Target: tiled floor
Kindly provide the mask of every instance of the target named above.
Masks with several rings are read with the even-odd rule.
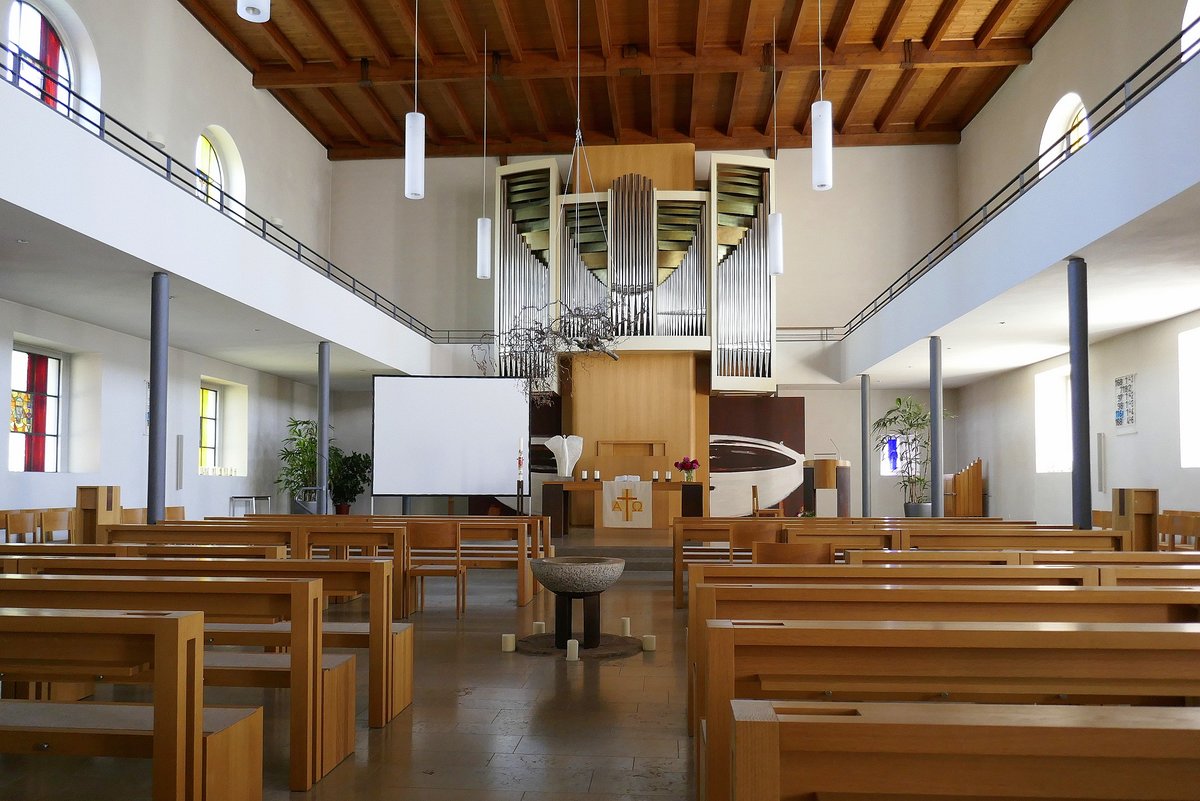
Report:
[[[656,633],[659,650],[616,661],[567,663],[562,659],[500,652],[501,633],[531,634],[534,619],[553,627],[553,595],[542,593],[526,608],[516,608],[513,576],[507,571],[471,571],[467,614],[456,622],[450,581],[428,580],[427,610],[411,618],[416,627],[415,703],[385,729],[368,730],[360,702],[357,751],[305,795],[286,792],[286,692],[218,688],[207,690],[208,703],[264,704],[268,713],[266,799],[384,799],[403,801],[567,801],[666,801],[695,798],[690,741],[685,729],[684,611],[672,609],[669,573],[629,572],[603,596],[603,631],[619,632],[621,616],[632,617],[633,634]],[[149,798],[149,761],[0,756],[0,801],[47,801],[85,797],[96,800]],[[333,607],[330,619],[364,619],[361,601]],[[361,694],[367,678],[360,658],[358,681]]]

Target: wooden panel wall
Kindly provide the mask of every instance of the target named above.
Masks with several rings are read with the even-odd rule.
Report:
[[[617,177],[631,173],[648,176],[657,190],[693,191],[695,187],[695,146],[690,143],[658,144],[591,146],[585,147],[588,169],[577,172],[573,182],[579,192],[607,191]]]

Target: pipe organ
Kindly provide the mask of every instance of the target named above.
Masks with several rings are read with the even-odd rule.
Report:
[[[602,178],[561,186],[557,161],[551,159],[507,165],[497,170],[497,224],[495,232],[495,332],[500,376],[543,375],[549,365],[532,362],[521,341],[531,325],[553,325],[563,310],[605,309],[622,347],[664,351],[710,352],[713,391],[774,392],[775,290],[767,268],[767,218],[774,205],[772,159],[713,154],[708,187],[695,187],[693,160],[684,174],[664,178],[655,156],[639,158],[638,146],[587,149],[592,169],[610,159]],[[571,324],[565,316],[563,333],[573,338],[586,332],[564,330]]]

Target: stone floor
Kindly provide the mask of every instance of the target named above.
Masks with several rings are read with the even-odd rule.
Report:
[[[628,572],[603,598],[603,631],[620,632],[620,617],[631,616],[633,634],[656,633],[659,651],[613,661],[568,663],[561,659],[500,652],[501,633],[531,634],[534,619],[553,627],[553,596],[543,592],[528,607],[516,608],[513,574],[505,571],[471,571],[467,612],[461,622],[455,619],[450,581],[429,579],[426,612],[415,614],[415,703],[384,729],[368,729],[360,700],[357,751],[306,794],[287,792],[286,692],[220,688],[207,689],[207,703],[264,705],[267,714],[265,799],[392,799],[406,801],[568,801],[666,801],[695,798],[690,740],[685,727],[684,611],[672,608],[669,572]],[[98,801],[149,798],[149,761],[36,756],[0,756],[0,801],[53,801],[86,797]],[[329,619],[364,619],[364,605],[359,601],[332,607]],[[367,676],[360,658],[358,681],[362,697]],[[133,697],[128,687],[114,691],[121,700]]]

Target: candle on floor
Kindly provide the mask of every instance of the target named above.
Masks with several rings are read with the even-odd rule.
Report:
[[[516,649],[516,639],[515,634],[502,634],[502,652],[514,652]]]
[[[544,621],[533,621],[533,634],[544,634],[546,630],[546,625]]]
[[[656,651],[656,635],[648,634],[642,636],[643,651]]]
[[[621,617],[622,636],[629,637],[631,632],[631,617]]]
[[[566,661],[579,661],[579,641],[576,639],[568,639],[566,653]]]

